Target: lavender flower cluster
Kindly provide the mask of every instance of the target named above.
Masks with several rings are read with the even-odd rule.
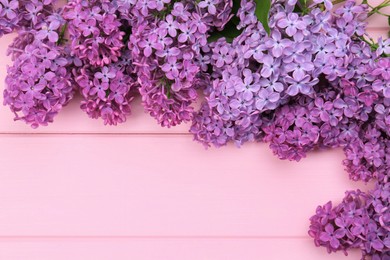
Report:
[[[358,38],[364,35],[368,7],[356,5],[353,1],[347,1],[344,7],[337,9],[334,16],[329,10],[322,11],[319,7],[312,8],[309,14],[299,17],[288,4],[277,2],[273,5],[270,23],[271,33],[269,37],[260,23],[255,19],[253,2],[244,2],[239,12],[243,33],[231,44],[222,39],[212,44],[206,49],[205,56],[213,70],[211,75],[212,83],[205,91],[207,100],[196,115],[191,130],[197,140],[207,145],[222,146],[232,140],[238,145],[255,140],[269,142],[272,150],[282,159],[299,160],[314,149],[343,147],[347,156],[345,163],[347,169],[353,179],[367,181],[376,176],[386,174],[387,170],[385,147],[382,143],[387,138],[388,120],[389,62],[389,58],[382,58],[381,55],[390,53],[387,47],[381,47],[374,53],[369,46]],[[374,129],[380,129],[377,135],[365,135],[362,129],[371,124]],[[371,154],[378,146],[383,150]],[[382,46],[389,45],[388,39]]]
[[[76,0],[68,3],[65,8],[63,16],[67,20],[71,43],[72,55],[78,58],[82,61],[98,67],[111,64],[112,62],[116,62],[121,55],[121,51],[125,45],[123,42],[124,31],[120,30],[122,23],[117,2],[105,0],[95,0],[91,1],[81,0]],[[129,27],[125,24],[122,25],[126,28]]]
[[[67,22],[69,34],[71,55],[76,62],[73,71],[76,83],[83,97],[81,109],[94,119],[102,118],[105,124],[114,125],[125,122],[127,117],[131,112],[130,104],[134,97],[137,84],[132,54],[127,48],[127,42],[130,36],[133,17],[132,12],[133,5],[129,1],[119,0],[115,1],[103,0],[88,1],[84,0],[75,0],[70,2],[65,6],[63,15]]]
[[[94,67],[86,66],[77,70],[75,74],[77,83],[84,98],[81,105],[81,109],[87,113],[90,117],[95,119],[102,118],[105,124],[114,125],[125,122],[127,118],[127,116],[131,114],[131,109],[130,104],[134,97],[136,84],[133,74],[134,69],[133,67],[130,53],[128,52],[122,54],[118,61],[109,65],[102,67]]]
[[[352,180],[366,182],[374,180],[377,188],[370,192],[352,191],[347,193],[342,203],[335,207],[330,203],[318,208],[315,216],[311,218],[310,236],[314,238],[316,245],[325,247],[331,252],[360,248],[364,258],[390,259],[390,138],[390,39],[379,39],[376,44],[367,39],[366,29],[369,6],[349,0],[335,10],[330,0],[314,0],[313,5],[296,12],[302,1],[292,0],[272,0],[269,18],[270,33],[257,16],[257,0],[241,0],[239,7],[236,0],[71,0],[62,8],[55,8],[55,0],[0,0],[0,36],[17,30],[18,34],[8,51],[14,64],[8,68],[3,101],[15,115],[15,120],[21,120],[35,128],[53,122],[54,118],[70,101],[78,90],[82,97],[81,108],[91,118],[103,120],[105,124],[114,125],[125,122],[131,111],[131,102],[139,93],[145,110],[162,126],[170,127],[185,122],[192,122],[190,131],[196,140],[207,146],[223,146],[230,142],[240,146],[249,141],[267,142],[278,158],[299,161],[309,152],[317,149],[342,148],[346,156],[343,163]],[[234,39],[213,37],[229,29],[233,23],[239,33]],[[206,98],[199,109],[195,109],[201,91]]]
[[[360,190],[347,192],[345,197],[341,203],[337,206],[333,207],[331,202],[317,208],[316,215],[311,218],[311,224],[309,233],[315,240],[316,246],[323,246],[327,248],[328,252],[335,252],[340,250],[345,252],[349,249],[353,248],[362,250],[363,254],[363,259],[369,258],[375,260],[385,260],[390,258],[390,182],[376,187],[374,191],[367,193],[361,192]]]
[[[220,29],[227,23],[231,16],[232,0],[192,1],[186,0],[182,1],[172,0],[140,0],[135,3],[133,13],[138,19],[134,24],[129,46],[132,51],[135,64],[140,83],[140,91],[145,109],[163,126],[174,126],[191,120],[194,109],[192,105],[198,98],[197,90],[208,84],[207,77],[200,73],[203,65],[200,53],[202,48],[207,46],[207,37],[213,30]]]
[[[64,25],[64,21],[59,14],[54,12],[47,17],[46,21],[38,24],[33,28],[21,30],[8,51],[11,56],[14,63],[8,69],[8,74],[6,78],[7,87],[4,92],[4,104],[9,106],[11,110],[15,115],[15,120],[21,120],[35,128],[41,125],[46,125],[51,122],[63,107],[73,98],[75,90],[71,76],[70,69],[72,62],[69,58],[67,49],[64,46],[58,45],[62,34],[58,32]]]

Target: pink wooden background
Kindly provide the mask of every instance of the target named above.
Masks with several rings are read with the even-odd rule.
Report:
[[[148,115],[144,114],[138,100],[134,106],[134,113],[127,123],[118,127],[104,127],[100,121],[91,120],[78,108],[80,99],[76,99],[62,113],[50,127],[33,130],[19,122],[15,123],[7,107],[0,107],[0,260],[100,260],[123,259],[146,260],[248,260],[270,259],[311,260],[359,259],[359,252],[352,252],[347,258],[342,254],[327,255],[323,248],[316,248],[307,234],[309,223],[308,219],[314,212],[317,205],[325,203],[329,200],[340,201],[346,190],[360,188],[367,191],[367,186],[349,181],[341,163],[344,154],[338,150],[314,153],[300,163],[281,161],[274,157],[266,144],[248,144],[239,150],[232,146],[220,149],[204,150],[202,146],[192,141],[192,136],[187,133],[188,125],[170,129],[161,129]],[[0,39],[0,89],[3,90],[6,66],[11,61],[5,56],[6,48],[14,36],[10,35]],[[386,19],[376,17],[371,19],[369,30],[372,36],[387,35]]]

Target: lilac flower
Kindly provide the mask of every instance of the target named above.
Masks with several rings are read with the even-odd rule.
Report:
[[[376,62],[377,66],[373,71],[373,75],[380,75],[386,80],[390,80],[390,58],[382,58],[377,63]]]
[[[97,79],[101,80],[103,82],[108,82],[113,79],[115,78],[116,74],[114,71],[114,68],[110,68],[106,66],[104,66],[101,71],[96,72],[94,76]]]
[[[294,79],[298,80],[298,81],[303,79],[307,74],[305,73],[310,72],[314,69],[314,67],[313,63],[306,61],[301,61],[301,62],[285,64],[287,65],[285,67],[287,72],[293,72],[293,75]]]
[[[182,71],[180,72],[179,77],[182,79],[187,79],[190,81],[194,80],[199,71],[200,70],[198,66],[192,62],[188,60],[184,60],[183,65]]]
[[[377,79],[373,82],[372,86],[373,90],[377,92],[383,92],[384,97],[389,98],[390,98],[390,82],[383,79]]]
[[[389,55],[390,53],[390,38],[383,40],[381,36],[378,40],[378,47],[377,52],[376,52],[378,56],[382,55],[383,54]]]
[[[263,45],[259,45],[253,48],[249,48],[244,54],[244,58],[248,59],[249,58],[253,57],[257,62],[261,63],[261,62],[263,59],[264,55],[264,51],[268,50],[266,49],[265,44]]]
[[[56,43],[58,41],[59,37],[58,33],[56,31],[60,26],[60,22],[56,21],[52,21],[48,26],[47,24],[43,25],[36,35],[35,37],[39,40],[43,40],[47,38],[48,38],[50,42]]]
[[[33,99],[34,97],[32,93],[21,93],[16,99],[14,105],[16,109],[20,110],[24,113],[27,114],[29,111],[35,104]]]
[[[328,122],[330,121],[330,117],[329,112],[330,111],[333,109],[333,103],[329,102],[324,102],[324,100],[320,98],[316,98],[314,102],[316,106],[316,108],[314,108],[311,114],[315,116],[319,116],[323,122]]]
[[[347,72],[346,68],[344,68],[343,63],[343,61],[332,56],[327,60],[327,64],[323,69],[323,73],[328,76],[326,77],[330,80],[333,80],[338,77],[340,77],[346,74]]]
[[[207,8],[209,13],[213,15],[217,13],[215,3],[218,1],[214,0],[203,0],[205,1],[200,1],[198,4],[199,7],[202,8]]]
[[[184,21],[188,21],[190,14],[187,10],[187,7],[184,6],[183,3],[179,2],[176,2],[172,11],[172,15],[176,16],[174,17],[179,17]]]
[[[266,89],[262,89],[259,93],[259,95],[255,105],[256,105],[256,108],[260,111],[264,111],[264,109],[275,109],[277,105],[277,103],[280,99],[280,94],[271,90],[267,88]]]
[[[286,34],[291,37],[292,37],[296,34],[298,30],[302,30],[306,28],[306,26],[304,22],[299,20],[299,18],[297,14],[295,13],[290,13],[284,18],[279,20],[278,22],[278,26],[281,28],[286,29]]]
[[[265,42],[266,47],[271,48],[272,46],[272,52],[273,56],[277,58],[281,56],[283,54],[283,50],[291,45],[291,41],[287,39],[283,39],[281,38],[281,34],[279,31],[275,30],[276,31],[273,31],[271,35],[271,39]]]
[[[153,49],[159,49],[159,45],[160,46],[157,41],[157,35],[155,34],[153,34],[148,38],[143,41],[140,41],[138,46],[144,49],[144,54],[146,57],[150,57],[152,55]]]
[[[244,70],[243,73],[244,80],[235,86],[235,90],[240,93],[242,93],[245,100],[249,100],[253,98],[253,93],[255,93],[260,89],[260,85],[256,82],[259,78],[259,75],[255,74],[252,74],[250,70]]]
[[[291,96],[295,96],[299,93],[306,95],[313,93],[313,86],[317,83],[318,79],[313,81],[309,75],[306,75],[302,78],[295,78],[287,76],[286,78],[286,82],[290,84],[286,92],[287,94]]]
[[[347,1],[344,5],[336,10],[336,14],[341,14],[343,18],[347,22],[352,21],[354,17],[354,14],[358,14],[364,12],[364,8],[363,7],[359,5],[355,5],[355,2],[351,1]]]
[[[322,57],[322,58],[327,56],[328,53],[332,53],[336,48],[335,44],[326,37],[322,35],[319,35],[316,39],[316,43],[314,51],[316,52],[316,56],[317,58]]]
[[[82,33],[84,37],[89,37],[87,36],[93,35],[91,36],[98,35],[99,33],[99,31],[96,26],[97,24],[95,19],[89,19],[85,22],[87,23],[80,24],[80,30],[82,30]]]
[[[179,76],[179,69],[181,69],[182,65],[178,63],[176,57],[169,57],[166,63],[162,66],[162,70],[167,73],[166,74],[167,78],[173,80]]]
[[[329,242],[330,246],[334,249],[338,249],[340,245],[340,243],[339,239],[343,237],[345,233],[341,232],[337,232],[340,230],[335,231],[333,226],[329,224],[328,223],[325,227],[325,231],[320,234],[320,239],[324,242]]]
[[[233,60],[233,58],[231,54],[229,53],[230,49],[226,46],[223,46],[223,47],[219,49],[219,53],[213,55],[213,59],[216,59],[216,66],[220,68],[224,66],[226,64],[231,64]]]
[[[96,93],[101,100],[105,100],[106,98],[106,91],[107,91],[109,87],[109,83],[107,82],[101,82],[101,84],[97,78],[96,78],[94,82],[94,86],[89,92],[90,95],[96,95]]]
[[[315,24],[314,22],[312,29],[311,27],[311,31],[315,33],[319,33],[322,30],[328,30],[330,27],[330,21],[332,18],[332,16],[330,12],[329,11],[325,12],[321,12],[320,10],[316,9],[315,8],[312,12],[315,18]],[[332,7],[328,9],[329,10],[333,9],[332,8]],[[328,2],[330,1],[325,1]]]
[[[265,78],[261,78],[259,82],[262,87],[265,87],[269,89],[277,92],[281,92],[283,91],[285,87],[284,87],[283,83],[279,82],[277,77],[272,77],[269,79]]]
[[[179,29],[183,32],[179,35],[178,40],[181,43],[183,43],[187,41],[194,42],[195,38],[193,34],[195,33],[197,29],[196,28],[195,26],[191,26],[186,23],[179,25]]]
[[[26,81],[28,82],[22,82],[21,85],[21,90],[25,93],[39,100],[45,100],[46,98],[46,97],[42,92],[45,87],[46,87],[45,84],[38,83],[38,84],[32,79],[31,78]]]
[[[177,35],[177,30],[179,25],[177,21],[175,21],[172,15],[167,15],[166,20],[161,22],[160,28],[165,29],[166,29],[171,37],[176,37]]]
[[[158,11],[162,11],[164,7],[165,4],[170,3],[170,0],[156,0],[156,10]]]
[[[261,71],[261,75],[266,78],[268,78],[272,75],[278,75],[278,70],[280,66],[281,62],[281,60],[277,59],[276,60],[272,57],[273,56],[267,55],[263,57],[263,67]]]
[[[6,16],[7,18],[11,20],[17,17],[17,9],[19,6],[19,5],[18,1],[14,0],[8,1],[10,0],[0,0],[2,7],[0,12],[0,16]]]

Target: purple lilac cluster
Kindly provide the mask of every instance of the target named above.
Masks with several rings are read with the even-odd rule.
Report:
[[[118,0],[114,1],[102,0],[91,1],[81,0],[75,0],[69,2],[65,7],[64,16],[68,24],[71,54],[73,58],[78,61],[78,66],[72,71],[83,98],[81,105],[81,109],[87,113],[90,117],[95,119],[102,118],[105,124],[114,125],[125,122],[127,117],[131,112],[130,103],[133,99],[137,87],[132,55],[126,45],[131,33],[132,15],[132,9],[134,5],[133,1]]]
[[[312,8],[309,14],[301,16],[293,12],[293,7],[281,1],[275,1],[272,6],[270,21],[271,32],[269,36],[257,20],[254,13],[255,7],[253,1],[243,0],[238,15],[241,21],[238,27],[243,28],[243,33],[230,44],[223,39],[211,44],[208,49],[204,48],[205,57],[212,69],[213,82],[206,91],[207,101],[195,117],[191,131],[195,134],[196,139],[206,144],[224,145],[229,141],[234,141],[239,145],[250,140],[262,140],[266,135],[270,128],[277,128],[278,121],[274,120],[279,110],[284,109],[284,115],[293,104],[316,102],[317,109],[325,109],[321,120],[329,126],[336,127],[343,119],[343,108],[338,111],[334,108],[333,100],[341,98],[336,94],[342,92],[341,79],[346,78],[352,85],[365,72],[360,70],[361,66],[371,61],[374,58],[369,46],[352,38],[364,35],[365,21],[367,15],[365,6],[356,6],[351,13],[352,17],[335,16],[328,10],[323,11],[318,7]],[[362,115],[369,105],[359,100],[349,116],[361,120]],[[298,159],[303,156],[290,156],[291,149],[279,143],[280,150],[274,150],[281,158]],[[370,82],[364,78],[359,81],[358,91],[369,89]],[[306,125],[304,131],[314,132],[315,130]],[[288,116],[294,118],[294,108]],[[278,142],[287,143],[282,137]],[[331,111],[335,115],[329,116],[327,111]],[[318,119],[320,111],[315,110]],[[307,151],[307,147],[297,147]],[[349,1],[346,6],[355,2]],[[313,141],[317,142],[316,138],[312,136]],[[333,104],[325,104],[327,100]],[[288,130],[288,124],[283,127]],[[349,63],[348,68],[343,64]],[[334,94],[333,98],[327,94]],[[339,8],[336,12],[341,13]],[[293,135],[289,134],[294,139]]]
[[[15,29],[22,28],[32,28],[42,22],[48,16],[52,14],[54,10],[53,5],[55,2],[55,0],[34,0],[30,1],[22,0],[0,0],[0,37],[5,34],[12,33]]]
[[[72,62],[68,57],[69,56],[66,48],[60,44],[61,38],[60,28],[64,27],[64,21],[58,13],[54,13],[47,17],[46,21],[27,31],[20,31],[9,49],[9,54],[12,55],[13,65],[8,68],[8,74],[6,78],[6,88],[4,92],[4,104],[9,106],[11,111],[15,113],[15,120],[22,120],[34,128],[51,123],[60,110],[71,100],[74,94],[74,86],[71,75],[70,70]]]
[[[365,193],[358,190],[346,192],[346,196],[338,206],[333,207],[331,202],[317,208],[316,215],[310,219],[311,223],[309,234],[314,238],[316,245],[326,247],[329,252],[344,251],[347,255],[347,250],[355,248],[361,249],[363,253],[362,259],[382,260],[386,260],[390,259],[390,182],[382,185],[378,185],[375,190],[368,193]]]
[[[133,74],[134,68],[133,66],[130,52],[128,51],[122,54],[118,61],[102,67],[97,67],[87,66],[79,68],[74,71],[77,83],[84,99],[81,105],[81,109],[87,113],[93,119],[102,118],[105,124],[114,125],[125,122],[127,116],[131,114],[130,102],[133,100],[136,86],[136,80]]]
[[[124,20],[121,20],[121,14],[119,11],[119,6],[117,1],[101,0],[95,0],[91,1],[83,0],[72,0],[66,6],[64,12],[64,17],[68,23],[68,30],[71,43],[71,53],[82,61],[91,65],[101,67],[118,61],[122,50],[125,45],[123,41],[125,33],[120,27],[130,30]]]
[[[270,21],[271,32],[269,36],[254,16],[254,5],[252,1],[242,1],[242,6],[238,13],[241,21],[239,26],[244,32],[230,44],[223,38],[203,49],[207,65],[204,70],[212,69],[212,81],[206,91],[206,101],[195,115],[191,131],[195,135],[195,139],[207,145],[222,146],[232,140],[238,145],[255,140],[269,142],[271,148],[281,159],[300,160],[308,152],[318,148],[329,148],[344,147],[348,158],[345,163],[353,179],[361,179],[366,181],[386,170],[384,151],[374,155],[369,155],[370,145],[361,147],[361,138],[373,145],[387,138],[390,120],[388,102],[390,89],[389,72],[389,58],[381,58],[380,55],[388,53],[387,42],[383,43],[380,51],[373,51],[368,44],[359,39],[365,32],[367,13],[367,5],[356,5],[354,1],[348,1],[333,14],[328,10],[322,10],[318,7],[313,7],[307,15],[300,16],[286,3],[277,1],[273,4]],[[365,134],[361,129],[368,124],[374,124],[374,129],[381,129],[377,135],[364,138]],[[359,154],[350,151],[366,150],[366,156]]]
[[[232,0],[181,1],[175,0],[137,0],[132,14],[139,19],[134,24],[129,46],[132,51],[140,83],[140,91],[145,109],[153,117],[163,126],[174,126],[191,119],[194,110],[192,105],[198,96],[197,90],[208,84],[208,76],[201,73],[203,62],[200,55],[200,50],[207,45],[207,37],[213,30],[222,29],[231,17]]]

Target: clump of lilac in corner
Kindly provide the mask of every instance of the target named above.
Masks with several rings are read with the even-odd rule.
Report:
[[[349,191],[341,203],[334,208],[331,202],[317,208],[316,214],[310,219],[311,223],[309,235],[314,238],[316,246],[322,246],[327,248],[328,252],[343,251],[346,255],[348,250],[353,249],[362,249],[362,259],[385,260],[390,259],[390,182],[385,184],[377,185],[375,190],[368,193],[357,191]]]

